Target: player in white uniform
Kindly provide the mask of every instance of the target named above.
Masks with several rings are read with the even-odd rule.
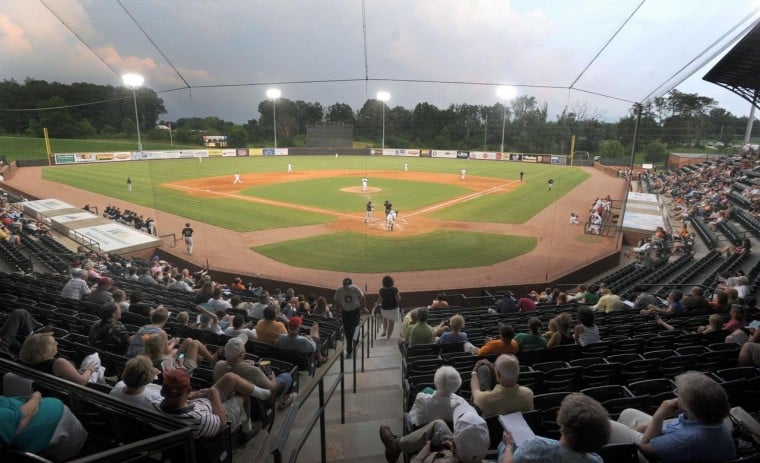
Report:
[[[460,174],[460,178],[461,180],[465,180],[466,175],[466,171],[465,169],[461,169]]]
[[[388,214],[386,218],[387,227],[387,231],[393,231],[394,229],[394,225],[396,216],[396,212],[392,210]]]
[[[368,179],[365,177],[361,179],[362,189],[363,192],[366,192],[368,188]]]
[[[234,175],[234,180],[233,184],[241,184],[242,182],[241,177],[239,172],[236,172]]]
[[[408,163],[404,163],[404,170],[405,172],[408,171]]]
[[[287,172],[289,173],[293,171],[292,166],[292,164],[288,163],[287,168]]]

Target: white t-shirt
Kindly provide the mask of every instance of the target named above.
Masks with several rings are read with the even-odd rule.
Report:
[[[160,402],[164,399],[161,395],[161,386],[153,383],[147,384],[145,388],[141,394],[133,395],[125,394],[124,389],[127,387],[123,381],[119,381],[108,394],[126,402],[127,402],[142,408],[150,408],[150,404],[154,402]]]

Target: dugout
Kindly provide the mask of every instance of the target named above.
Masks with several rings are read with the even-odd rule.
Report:
[[[306,143],[308,147],[327,148],[351,148],[353,145],[353,126],[341,123],[323,122],[311,125],[307,125],[307,141]]]

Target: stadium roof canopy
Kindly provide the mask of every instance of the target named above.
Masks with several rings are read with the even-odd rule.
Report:
[[[725,88],[747,100],[759,109],[760,97],[760,24],[758,24],[743,38],[704,76],[703,80],[713,83]]]

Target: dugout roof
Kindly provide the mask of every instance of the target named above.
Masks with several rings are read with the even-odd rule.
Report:
[[[744,37],[704,76],[703,80],[710,82],[725,88],[745,99],[759,108],[759,101],[755,101],[755,93],[760,91],[760,24],[758,24]],[[760,101],[760,94],[758,96]]]

